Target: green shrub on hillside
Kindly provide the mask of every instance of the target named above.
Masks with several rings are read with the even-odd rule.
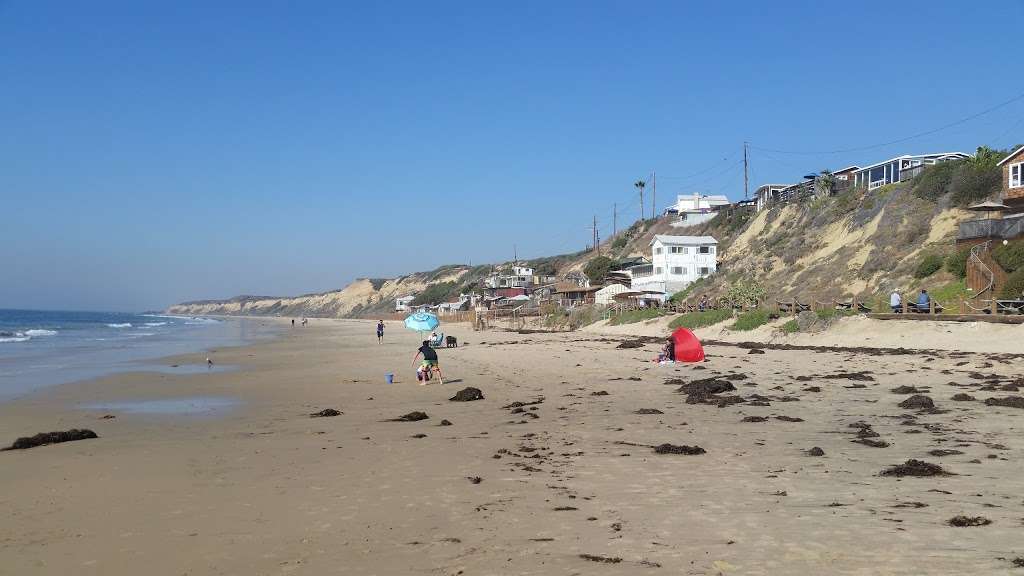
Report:
[[[945,307],[945,313],[959,313],[959,302],[960,298],[968,298],[972,295],[966,289],[966,285],[962,279],[934,288],[928,289],[931,298]]]
[[[796,319],[791,319],[783,324],[780,329],[783,333],[787,334],[791,334],[795,333],[799,331],[799,325]]]
[[[603,281],[605,277],[614,265],[614,261],[610,258],[605,256],[598,256],[591,259],[585,266],[583,271],[592,284],[598,284]]]
[[[913,180],[913,194],[920,198],[935,201],[948,193],[953,204],[962,207],[984,200],[1000,190],[1002,181],[1002,172],[996,165],[1001,158],[1005,157],[1006,152],[983,147],[979,147],[975,156],[970,159],[944,162],[926,168]]]
[[[953,204],[963,207],[982,201],[1000,191],[1002,184],[1002,174],[1000,169],[994,166],[974,163],[968,161],[959,165],[953,174],[949,187]]]
[[[693,312],[682,314],[670,323],[670,328],[674,328],[683,327],[691,329],[695,329],[708,326],[722,322],[731,318],[732,314],[731,310],[725,309],[715,309],[702,312]]]
[[[618,235],[612,243],[611,247],[616,250],[624,248],[627,244],[628,240],[625,235]]]
[[[765,309],[757,309],[741,313],[730,328],[739,331],[747,331],[755,329],[765,324],[769,321],[770,312]]]
[[[453,292],[457,292],[457,284],[453,281],[449,281],[430,285],[422,292],[415,297],[412,302],[412,306],[429,305],[435,305],[446,301],[451,297]]]
[[[913,181],[913,194],[917,197],[934,201],[947,193],[957,162],[944,162],[924,169]]]
[[[1007,272],[1011,273],[1019,269],[1024,268],[1024,240],[1017,240],[1006,245],[999,244],[992,252],[992,256],[1001,267]]]
[[[704,284],[706,279],[705,277],[701,277],[687,285],[684,289],[672,295],[669,299],[670,302],[675,303],[682,303],[699,287]]]
[[[765,300],[767,293],[763,286],[753,278],[747,279],[740,279],[730,283],[725,295],[726,299],[735,306],[754,306],[760,304]]]
[[[1000,298],[1007,299],[1013,299],[1024,298],[1024,268],[1021,268],[1010,274],[999,295]]]
[[[966,277],[966,262],[971,248],[965,248],[946,256],[945,267],[948,272],[961,279]]]
[[[943,258],[936,254],[927,254],[920,261],[914,272],[914,277],[918,279],[923,279],[935,273],[943,267]]]
[[[654,319],[662,316],[666,313],[658,308],[645,308],[641,309],[626,311],[611,317],[609,324],[614,325],[629,324]]]

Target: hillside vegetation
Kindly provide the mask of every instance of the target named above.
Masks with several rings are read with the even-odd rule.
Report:
[[[830,300],[856,296],[862,300],[880,299],[893,288],[908,291],[924,287],[950,297],[964,293],[962,280],[965,252],[956,253],[954,242],[958,221],[973,216],[962,208],[990,196],[999,189],[998,154],[983,148],[976,159],[930,167],[914,180],[867,191],[856,188],[828,197],[775,206],[764,211],[724,211],[707,223],[684,228],[673,227],[670,216],[636,223],[601,245],[601,255],[615,260],[632,256],[649,256],[649,244],[655,234],[712,235],[719,241],[719,272],[688,291],[686,297],[723,296],[732,285],[755,282],[771,299]],[[223,314],[354,317],[390,311],[397,296],[416,295],[416,304],[436,304],[470,290],[492,269],[489,265],[473,267],[454,265],[392,279],[360,279],[337,291],[294,297],[242,296],[230,299],[188,302],[170,307],[167,312],[190,315]],[[543,274],[606,270],[608,260],[592,261],[597,254],[588,252],[534,259],[525,263]],[[1005,260],[1017,262],[1017,252],[1007,248]]]

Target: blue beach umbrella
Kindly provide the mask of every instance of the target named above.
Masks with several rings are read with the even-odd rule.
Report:
[[[420,332],[428,332],[436,329],[440,323],[438,318],[433,314],[421,311],[413,314],[407,317],[404,322],[405,326],[410,329]]]

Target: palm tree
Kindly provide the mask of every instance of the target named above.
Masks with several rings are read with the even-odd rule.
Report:
[[[816,193],[820,196],[827,196],[831,195],[836,185],[836,179],[832,172],[826,169],[821,171],[820,175],[815,180]]]
[[[638,189],[640,196],[641,215],[640,222],[644,221],[644,206],[643,193],[646,183],[644,180],[639,180],[634,183],[634,187]]]

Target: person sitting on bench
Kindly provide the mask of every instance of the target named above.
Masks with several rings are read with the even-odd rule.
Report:
[[[920,313],[929,313],[930,309],[930,297],[928,294],[926,289],[922,289],[917,299],[916,306],[916,310]]]

